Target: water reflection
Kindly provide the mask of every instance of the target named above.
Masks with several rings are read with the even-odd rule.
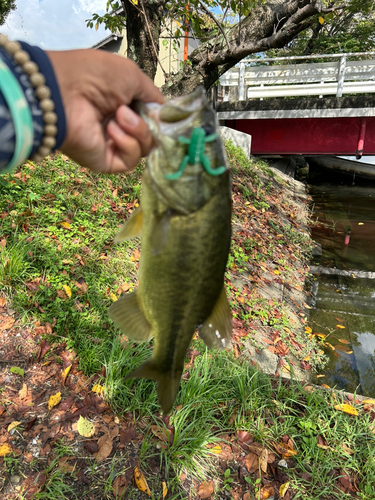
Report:
[[[324,373],[326,377],[317,379],[317,383],[323,383],[353,392],[358,388],[359,393],[375,397],[375,391],[375,250],[375,183],[366,180],[362,185],[351,186],[351,178],[347,184],[337,184],[343,180],[337,176],[335,180],[311,186],[310,193],[313,198],[315,217],[318,223],[312,230],[313,239],[321,245],[321,250],[312,262],[317,280],[313,286],[312,292],[314,308],[311,312],[310,321],[313,332],[324,334],[329,345],[324,349],[330,360]]]

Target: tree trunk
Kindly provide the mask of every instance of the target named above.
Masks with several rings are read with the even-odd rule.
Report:
[[[155,0],[152,2],[145,0],[139,0],[137,5],[128,0],[123,0],[122,3],[126,17],[127,56],[138,64],[145,73],[154,81],[157,69],[159,49],[159,39],[161,34],[163,17],[163,11],[167,0]]]
[[[226,32],[228,43],[223,35],[219,35],[215,44],[213,38],[206,42],[193,51],[189,57],[190,64],[185,64],[183,70],[169,79],[162,89],[163,93],[168,97],[181,95],[190,92],[199,85],[203,85],[207,90],[217,81],[220,76],[249,54],[263,52],[271,48],[281,48],[291,41],[302,31],[311,25],[311,17],[318,13],[322,10],[321,0],[272,0],[266,4],[252,9],[249,15],[239,23]]]

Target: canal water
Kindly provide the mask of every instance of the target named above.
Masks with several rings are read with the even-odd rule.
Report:
[[[312,228],[312,237],[316,243],[312,265],[310,326],[314,334],[319,334],[325,344],[324,349],[330,361],[323,372],[325,376],[317,378],[314,382],[369,396],[375,397],[375,181],[356,179],[354,186],[352,176],[345,176],[327,171],[323,175],[317,176],[310,187],[315,224]]]

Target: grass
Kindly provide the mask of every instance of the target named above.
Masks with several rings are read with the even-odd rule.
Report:
[[[80,168],[61,154],[38,165],[28,163],[14,174],[0,178],[0,284],[25,324],[49,322],[53,327],[52,341],[63,342],[78,355],[80,368],[87,376],[99,372],[105,367],[106,378],[102,380],[112,409],[120,414],[132,412],[143,435],[139,458],[143,471],[149,475],[153,498],[161,498],[160,480],[167,480],[170,499],[187,498],[187,486],[182,486],[182,477],[186,477],[190,488],[209,478],[217,479],[215,499],[230,498],[231,488],[238,484],[237,470],[241,453],[221,469],[218,450],[228,443],[234,444],[238,431],[247,431],[254,441],[271,450],[287,436],[293,443],[297,454],[288,460],[289,467],[283,471],[288,478],[294,499],[342,499],[351,497],[337,489],[337,478],[344,473],[359,479],[359,499],[375,498],[375,446],[371,411],[361,409],[359,417],[353,417],[333,409],[339,398],[330,392],[306,392],[302,384],[273,379],[255,370],[252,365],[226,351],[208,353],[201,341],[195,341],[193,347],[199,354],[183,379],[176,403],[178,410],[171,414],[168,425],[173,428],[173,439],[167,447],[155,437],[155,427],[161,435],[168,434],[167,424],[160,418],[154,382],[146,380],[125,380],[124,375],[149,357],[152,343],[123,345],[116,329],[107,316],[108,306],[125,290],[133,290],[136,284],[138,240],[113,245],[113,238],[126,217],[138,205],[142,167],[125,176],[101,176]],[[229,263],[245,273],[249,261],[272,259],[286,274],[293,265],[280,256],[278,248],[283,245],[294,245],[302,259],[308,255],[309,243],[306,233],[272,219],[268,246],[254,236],[247,239],[243,247],[234,242]],[[257,211],[277,214],[278,206],[272,199],[273,174],[263,162],[252,163],[230,144],[227,151],[233,168],[236,192]],[[46,470],[46,487],[34,498],[76,498],[58,465],[59,458],[70,454],[64,443],[54,446],[55,457]],[[256,318],[275,327],[291,327],[285,316],[273,317],[274,304],[259,298],[248,298],[238,315],[246,322]],[[113,498],[111,491],[112,479],[119,473],[120,459],[116,454],[110,461],[107,479],[102,482],[103,498]],[[246,487],[254,498],[263,484],[259,471],[245,476]],[[17,469],[17,459],[11,456],[4,459],[7,473],[12,475]],[[125,498],[138,498],[139,490],[130,486]],[[158,463],[158,472],[151,468],[150,463]],[[317,447],[322,440],[327,448]],[[276,245],[274,235],[281,235]]]

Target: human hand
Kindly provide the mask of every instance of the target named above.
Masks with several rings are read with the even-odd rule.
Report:
[[[135,168],[141,156],[147,155],[152,145],[153,140],[147,125],[129,106],[133,100],[164,103],[163,96],[150,79],[131,60],[99,50],[86,49],[70,51],[47,51],[58,81],[65,110],[67,126],[67,134],[64,142],[60,149],[78,163],[96,172],[113,173],[123,172]]]

